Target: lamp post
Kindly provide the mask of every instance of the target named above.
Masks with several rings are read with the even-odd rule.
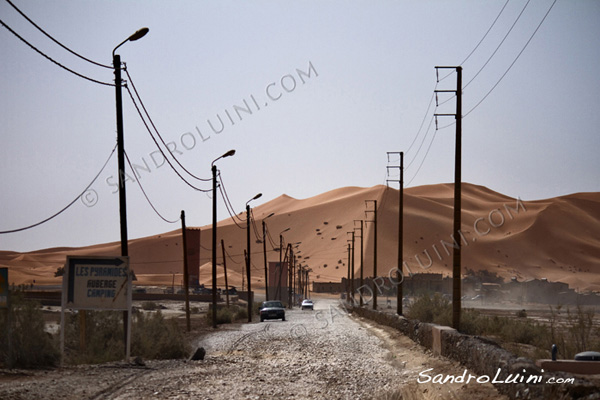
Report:
[[[118,172],[119,192],[120,222],[121,244],[121,256],[128,256],[127,229],[126,206],[125,174],[124,153],[123,113],[122,108],[122,97],[121,64],[120,55],[114,53],[122,45],[128,41],[134,41],[139,39],[148,33],[149,29],[145,27],[140,29],[126,39],[114,48],[112,54],[115,77],[116,109],[117,131]]]
[[[248,323],[252,322],[252,313],[253,297],[251,291],[251,265],[250,230],[251,216],[249,203],[261,197],[263,193],[259,193],[253,197],[253,198],[246,202],[247,222],[247,252],[246,267],[248,283]]]
[[[264,261],[265,283],[265,299],[269,301],[268,278],[268,271],[266,247],[266,225],[265,220],[269,218],[275,214],[276,213],[270,213],[267,217],[263,218],[262,223],[263,239],[262,237],[263,245]]]
[[[212,198],[213,202],[212,229],[212,314],[213,328],[217,328],[217,257],[216,253],[217,245],[217,194],[216,190],[217,186],[217,169],[215,162],[222,158],[223,158],[235,155],[235,150],[231,150],[216,159],[211,163],[212,179]]]
[[[121,243],[121,256],[128,256],[128,247],[126,205],[125,174],[124,151],[124,135],[123,122],[122,99],[121,64],[120,55],[114,53],[122,45],[128,41],[135,41],[141,38],[148,33],[149,29],[145,27],[140,29],[123,41],[113,49],[112,55],[115,78],[116,111],[117,133],[117,145],[119,194],[120,231]],[[129,311],[124,311],[123,314],[126,359],[129,359],[131,322]]]

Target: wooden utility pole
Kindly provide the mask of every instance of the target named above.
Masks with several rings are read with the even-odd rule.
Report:
[[[348,266],[347,271],[347,275],[346,294],[346,300],[349,301],[350,295],[350,278],[351,258],[351,247],[350,243],[347,244],[348,248],[348,258],[347,262]]]
[[[264,262],[265,284],[265,300],[269,300],[269,287],[267,259],[266,240],[266,224],[263,218],[262,222],[263,238],[262,237],[263,245]]]
[[[377,308],[377,293],[378,289],[376,281],[377,277],[377,200],[366,200],[365,203],[373,202],[373,210],[367,210],[366,213],[373,212],[373,220],[365,222],[372,222],[374,225],[374,248],[373,271],[373,279],[372,283],[373,299],[373,309],[376,310]]]
[[[224,241],[225,240],[221,239],[222,252],[223,258],[224,274],[225,280],[226,300],[227,307],[229,307],[230,306],[229,293],[228,279],[226,263],[226,254],[225,250]]]
[[[442,69],[455,69],[457,76],[456,90],[437,90],[434,92],[453,92],[456,96],[456,114],[433,114],[436,116],[454,116],[456,123],[455,156],[454,202],[453,241],[454,241],[453,252],[453,291],[452,300],[453,310],[452,327],[457,330],[460,330],[461,303],[461,244],[460,240],[461,216],[461,173],[462,141],[462,66],[448,67],[443,67],[437,66],[435,70]]]
[[[184,261],[183,270],[184,278],[183,276],[184,291],[185,301],[186,319],[186,323],[187,331],[190,332],[191,330],[190,310],[189,301],[189,268],[188,263],[187,240],[186,232],[185,213],[182,209],[181,214],[182,230],[183,252],[183,257]]]
[[[388,162],[390,162],[390,154],[399,155],[399,165],[387,166],[388,171],[395,168],[399,169],[399,179],[387,179],[387,182],[395,182],[399,183],[399,209],[398,216],[399,214],[398,227],[398,256],[396,276],[397,300],[397,314],[402,316],[403,280],[403,271],[402,273],[403,265],[403,170],[404,152],[388,152]]]
[[[356,222],[360,222],[360,285],[361,289],[363,285],[363,271],[364,260],[363,256],[364,246],[363,247],[364,241],[364,235],[363,228],[364,222],[365,221],[362,220],[358,221],[354,221]],[[359,299],[360,305],[362,308],[363,304],[363,297],[361,293],[359,293]]]
[[[355,234],[354,230],[351,232],[352,236],[352,255],[351,276],[351,293],[352,305],[354,305],[354,290],[355,270]]]

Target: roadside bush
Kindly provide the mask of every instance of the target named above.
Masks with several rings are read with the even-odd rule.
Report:
[[[452,317],[452,307],[449,301],[441,296],[438,292],[432,296],[425,294],[420,295],[410,307],[407,313],[407,318],[416,319],[422,322],[434,323],[442,325],[451,325]]]
[[[142,302],[141,307],[143,310],[148,311],[153,311],[159,309],[160,307],[157,303],[150,301],[145,301],[147,302]]]
[[[216,323],[218,324],[222,324],[231,323],[233,320],[233,314],[230,308],[224,307],[218,307],[217,310],[217,319]],[[212,324],[213,322],[213,314],[212,309],[210,306],[206,317],[209,323]]]
[[[4,366],[22,368],[35,368],[56,366],[60,360],[60,354],[57,341],[49,333],[45,332],[43,313],[39,303],[25,299],[21,289],[12,289],[10,295],[10,310],[0,313],[0,351],[0,361]],[[10,334],[8,330],[8,317],[11,321]],[[8,345],[10,342],[10,351]]]
[[[71,364],[86,364],[101,363],[123,359],[124,355],[124,334],[122,312],[118,311],[83,311],[69,313],[65,328],[65,357],[67,362]],[[81,343],[82,336],[81,329],[81,325],[85,319],[85,345]]]
[[[65,350],[67,362],[74,364],[84,364],[102,363],[124,359],[125,346],[122,311],[86,311],[85,315],[86,337],[86,346],[81,348],[80,337],[80,325],[81,317],[76,313],[71,314],[65,332]],[[160,359],[181,358],[187,356],[187,347],[182,333],[175,320],[167,319],[158,311],[150,314],[138,313],[132,316],[131,349],[131,356],[139,356],[146,359]]]
[[[189,350],[186,344],[182,332],[174,319],[166,320],[159,310],[158,312],[147,314],[139,313],[136,317],[135,322],[133,325],[131,341],[132,341],[131,354],[139,356],[149,359],[172,359],[183,358],[187,356]]]

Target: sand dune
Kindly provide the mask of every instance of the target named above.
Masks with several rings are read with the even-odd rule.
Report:
[[[515,276],[519,279],[546,278],[551,281],[562,281],[577,289],[600,291],[600,193],[579,193],[540,201],[523,201],[506,196],[481,186],[463,183],[462,237],[462,271],[485,269],[497,273],[506,279]],[[311,281],[337,281],[347,273],[349,231],[356,230],[355,267],[358,275],[360,267],[360,220],[373,220],[372,203],[366,204],[365,200],[378,200],[378,274],[383,275],[397,266],[398,191],[384,186],[369,188],[347,187],[334,190],[306,199],[297,199],[284,195],[254,208],[255,224],[251,231],[252,260],[252,279],[254,287],[264,287],[264,261],[262,239],[262,219],[275,212],[266,222],[268,228],[267,255],[269,261],[279,261],[279,233],[290,227],[283,235],[285,243],[300,243],[297,249],[298,261],[312,269]],[[404,259],[412,273],[427,272],[451,273],[452,259],[453,184],[439,184],[406,189],[404,203]],[[183,251],[180,230],[130,241],[131,264],[138,278],[138,284],[161,285],[181,284]],[[0,251],[0,265],[10,267],[10,281],[16,283],[57,284],[61,281],[53,274],[64,262],[66,255],[119,255],[119,242],[77,248],[52,248],[26,253]],[[243,278],[243,256],[246,245],[246,229],[240,229],[230,218],[219,222],[219,240],[224,240],[229,284],[241,287]],[[200,282],[209,284],[211,280],[211,225],[201,227]],[[364,225],[364,275],[373,275],[373,252],[374,224],[367,221]],[[222,249],[218,243],[219,285],[224,285]],[[236,221],[244,227],[246,222]]]

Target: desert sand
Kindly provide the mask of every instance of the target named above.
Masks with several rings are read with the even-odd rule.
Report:
[[[506,196],[482,186],[463,183],[462,196],[462,236],[456,239],[462,243],[462,271],[486,269],[508,279],[515,276],[519,281],[536,278],[565,282],[579,291],[600,291],[600,193],[580,193],[543,200],[524,201]],[[297,260],[311,269],[310,280],[322,282],[338,281],[347,274],[349,232],[356,228],[355,266],[357,277],[360,269],[360,220],[373,220],[372,205],[365,200],[377,200],[378,275],[385,275],[397,266],[398,205],[399,191],[380,185],[369,188],[348,187],[337,189],[306,199],[297,199],[284,195],[254,208],[255,229],[251,230],[252,258],[252,285],[257,289],[264,287],[264,261],[262,239],[262,220],[270,214],[276,213],[265,221],[272,240],[267,239],[267,257],[269,261],[279,261],[279,233],[290,227],[283,235],[285,243],[300,243],[296,250]],[[404,273],[436,272],[451,275],[452,264],[453,184],[440,184],[404,189]],[[183,252],[180,229],[152,236],[130,240],[129,249],[131,264],[140,285],[161,285],[182,284]],[[0,251],[0,265],[9,267],[9,282],[17,284],[58,285],[62,279],[54,277],[55,271],[64,264],[67,255],[120,255],[119,242],[76,248],[52,248],[24,253]],[[241,288],[246,233],[229,218],[218,223],[218,240],[224,239],[229,283]],[[211,284],[211,225],[201,227],[200,283]],[[364,223],[364,276],[373,276],[374,223]],[[222,250],[219,242],[218,255],[218,285],[224,286]],[[245,228],[245,213],[239,215],[238,225]]]

